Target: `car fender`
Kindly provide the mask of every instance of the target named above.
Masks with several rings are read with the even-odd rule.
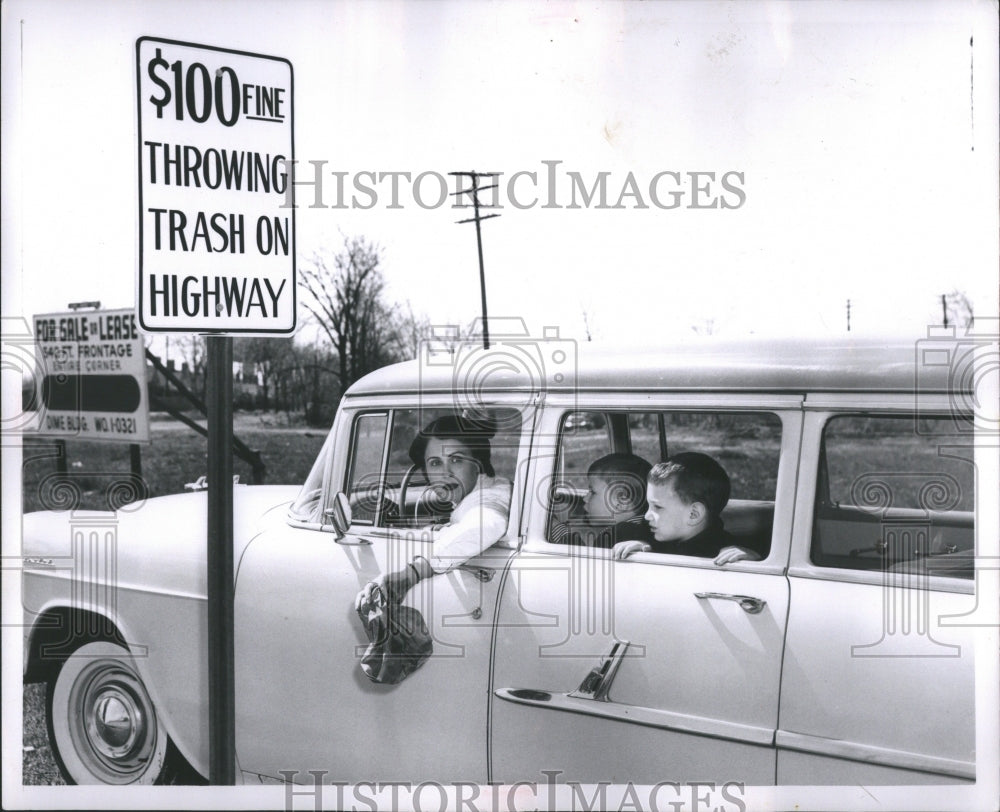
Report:
[[[206,553],[207,501],[205,492],[156,498],[115,513],[98,511],[40,512],[24,516],[24,601],[26,626],[32,627],[45,612],[64,609],[101,615],[113,623],[129,647],[139,673],[167,731],[182,755],[202,774],[208,774],[208,714]],[[298,489],[284,486],[237,487],[234,491],[234,561],[238,561],[248,542],[265,526],[284,520],[286,506]],[[73,633],[86,636],[88,629],[73,629]],[[30,638],[26,633],[26,656],[30,651]]]

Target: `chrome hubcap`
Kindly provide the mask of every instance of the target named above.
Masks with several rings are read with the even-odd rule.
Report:
[[[155,749],[157,736],[156,721],[149,698],[136,675],[118,662],[104,660],[93,663],[78,679],[73,689],[71,732],[79,755],[89,764],[89,768],[111,783],[128,783],[145,770]]]
[[[109,686],[95,698],[93,705],[88,710],[87,728],[96,751],[111,759],[124,757],[133,748],[137,737],[143,730],[142,714],[130,695],[116,686]]]

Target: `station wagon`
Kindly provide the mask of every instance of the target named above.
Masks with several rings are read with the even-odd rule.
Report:
[[[597,782],[736,781],[750,785],[969,784],[976,780],[974,629],[962,621],[976,610],[974,416],[964,384],[955,384],[955,363],[926,364],[923,343],[706,341],[639,351],[600,351],[555,338],[497,344],[490,350],[426,348],[420,359],[375,371],[349,388],[309,478],[301,487],[237,485],[234,493],[236,759],[243,782],[311,781],[310,769],[333,781]],[[157,497],[112,513],[65,510],[24,516],[25,680],[48,682],[49,727],[60,765],[72,783],[155,782],[179,759],[208,775],[205,493]],[[416,671],[394,686],[370,681],[359,665],[368,640],[354,598],[367,583],[429,551],[446,518],[423,508],[430,486],[406,454],[416,432],[433,418],[489,415],[495,473],[513,483],[507,528],[499,541],[454,569],[420,581],[404,598],[427,622],[434,652]],[[630,453],[655,464],[685,450],[711,455],[729,474],[732,492],[721,518],[737,544],[756,555],[722,566],[707,558],[638,551],[619,561],[608,548],[560,543],[551,536],[555,523],[580,514],[590,461],[611,453]]]

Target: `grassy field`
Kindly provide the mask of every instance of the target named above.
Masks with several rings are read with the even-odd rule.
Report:
[[[326,436],[326,431],[288,425],[286,421],[249,414],[238,414],[234,420],[234,434],[250,448],[260,452],[267,469],[266,482],[270,484],[303,484]],[[142,447],[142,478],[149,497],[183,492],[186,484],[207,473],[206,439],[193,430],[170,420],[153,420],[151,424],[151,443]],[[66,445],[67,471],[79,500],[77,507],[85,509],[107,509],[109,491],[113,491],[114,483],[130,474],[129,446],[112,444],[67,440]],[[52,504],[61,494],[53,489],[56,470],[55,450],[52,442],[28,441],[24,445],[23,486],[23,511],[58,508],[65,509],[68,505]],[[252,482],[252,469],[249,463],[234,456],[233,470],[244,484]]]
[[[970,450],[925,441],[910,434],[894,436],[852,436],[846,435],[827,437],[827,452],[831,500],[843,504],[938,510],[974,511],[974,466]]]

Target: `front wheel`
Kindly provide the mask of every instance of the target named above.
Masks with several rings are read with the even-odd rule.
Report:
[[[47,720],[50,738],[56,758],[68,782],[76,784],[154,784],[165,772],[169,739],[158,719],[155,709],[127,650],[121,646],[107,641],[87,643],[75,650],[62,665],[55,679],[49,683],[47,695]]]

